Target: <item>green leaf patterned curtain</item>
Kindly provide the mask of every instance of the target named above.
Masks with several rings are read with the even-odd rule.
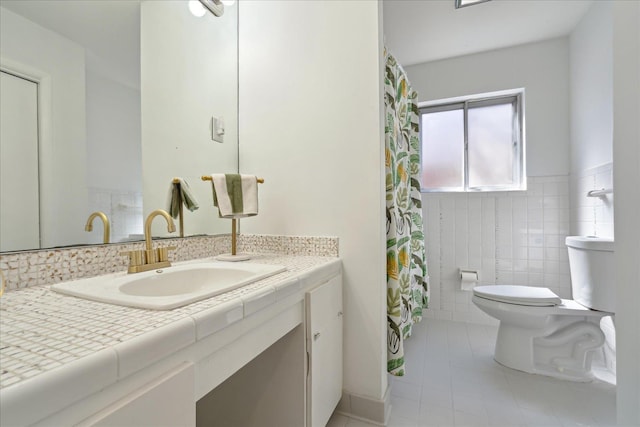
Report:
[[[391,54],[385,50],[385,150],[386,196],[387,262],[387,321],[388,373],[399,376],[404,375],[404,340],[411,335],[412,325],[422,320],[422,311],[428,304],[427,270],[425,253],[420,191],[420,162],[419,113],[417,103],[417,94],[411,87],[404,71]]]

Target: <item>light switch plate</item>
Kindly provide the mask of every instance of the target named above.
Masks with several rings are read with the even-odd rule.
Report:
[[[212,134],[211,136],[212,140],[221,143],[225,142],[224,141],[225,127],[224,122],[224,118],[220,117],[212,116],[212,123],[211,128]]]

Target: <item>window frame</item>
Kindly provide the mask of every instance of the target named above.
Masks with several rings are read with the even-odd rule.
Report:
[[[441,187],[425,188],[421,178],[421,193],[453,193],[476,192],[509,191],[525,191],[527,187],[526,182],[526,154],[524,100],[524,88],[466,96],[462,97],[437,100],[419,103],[418,107],[420,114],[420,123],[422,123],[422,114],[458,110],[463,110],[464,137],[463,144],[463,187]],[[482,186],[469,187],[469,155],[468,110],[472,108],[511,104],[514,112],[513,119],[513,148],[516,152],[514,158],[513,176],[515,185]],[[420,131],[420,154],[423,154],[422,134]]]

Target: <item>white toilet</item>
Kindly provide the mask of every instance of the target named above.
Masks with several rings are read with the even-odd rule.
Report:
[[[472,300],[481,310],[500,321],[494,356],[496,361],[505,366],[525,372],[584,382],[592,380],[591,362],[593,351],[601,347],[605,339],[599,324],[602,317],[609,316],[615,312],[615,283],[613,259],[614,240],[594,237],[566,237],[566,244],[568,248],[573,300],[561,299],[548,288],[500,285],[474,287]]]

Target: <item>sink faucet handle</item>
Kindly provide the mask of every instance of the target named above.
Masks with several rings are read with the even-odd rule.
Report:
[[[156,261],[159,262],[163,262],[168,261],[168,256],[170,251],[175,250],[178,248],[175,246],[169,246],[167,247],[160,247],[156,248]]]
[[[145,222],[144,228],[145,232],[145,249],[120,253],[129,256],[130,262],[128,270],[129,274],[134,273],[138,273],[168,267],[171,265],[168,259],[169,250],[176,249],[176,247],[159,248],[155,249],[152,247],[151,226],[153,219],[158,215],[164,217],[167,223],[168,231],[175,232],[175,226],[171,217],[167,212],[161,209],[157,209],[149,214]]]
[[[131,251],[126,251],[120,252],[121,257],[122,256],[128,256],[129,258],[129,266],[139,266],[145,264],[145,251],[141,250],[133,250]]]

